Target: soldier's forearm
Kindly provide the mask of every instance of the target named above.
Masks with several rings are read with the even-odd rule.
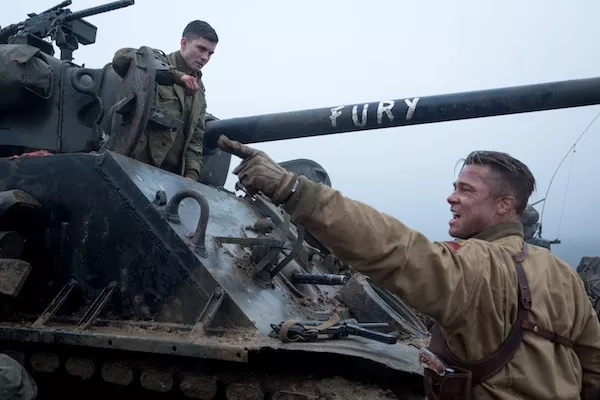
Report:
[[[132,60],[135,56],[138,49],[132,48],[123,48],[118,50],[115,54],[113,58],[112,64],[115,71],[122,77],[124,77],[128,70]],[[171,66],[168,72],[168,75],[171,82],[163,84],[181,84],[181,78],[186,74],[176,69],[178,68]]]
[[[201,129],[197,128],[194,132],[193,136],[187,149],[185,157],[186,159],[186,166],[184,174],[186,177],[189,173],[197,178],[194,179],[198,180],[203,164],[203,133]]]
[[[188,152],[186,155],[186,167],[184,173],[184,177],[193,177],[196,181],[199,177],[201,169],[203,164],[202,159],[197,153],[191,154]]]
[[[171,67],[169,71],[170,74],[174,84],[180,84],[181,82],[182,77],[186,74],[178,70],[174,67]]]
[[[345,262],[400,296],[416,309],[437,319],[440,324],[449,323],[457,319],[470,301],[474,288],[478,285],[485,266],[464,262],[463,257],[444,244],[431,242],[422,234],[410,228],[391,216],[379,212],[366,204],[346,198],[338,191],[301,177],[297,191],[284,205],[294,221],[305,227]],[[474,243],[465,252],[486,259],[487,255],[475,254],[486,251]]]

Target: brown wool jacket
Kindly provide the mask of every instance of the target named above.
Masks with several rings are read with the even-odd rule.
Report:
[[[445,242],[431,242],[423,235],[390,216],[379,212],[367,205],[344,197],[340,192],[301,177],[298,190],[284,205],[294,221],[305,227],[344,261],[401,297],[417,310],[431,316],[437,320],[452,352],[467,362],[476,361],[496,350],[509,333],[517,313],[517,281],[514,263],[504,249],[515,253],[523,249],[523,228],[519,222],[498,225],[474,238],[463,241],[459,247]],[[473,389],[473,399],[579,399],[581,390],[600,386],[600,324],[585,291],[583,282],[571,267],[542,247],[530,246],[529,254],[523,264],[530,286],[533,304],[531,316],[538,324],[575,342],[574,350],[555,344],[530,332],[525,333],[524,340],[509,363],[495,375]]]

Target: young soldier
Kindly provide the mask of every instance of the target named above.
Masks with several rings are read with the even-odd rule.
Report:
[[[145,132],[141,135],[130,156],[138,160],[184,176],[193,180],[198,180],[203,163],[203,139],[205,127],[206,103],[205,90],[201,80],[202,75],[201,70],[209,61],[214,52],[218,42],[218,37],[214,29],[207,22],[195,20],[189,23],[184,29],[179,50],[166,55],[161,50],[155,50],[156,57],[171,66],[172,84],[159,84],[157,90],[157,106],[182,124],[175,130],[149,124]],[[124,77],[136,52],[134,48],[125,48],[117,51],[113,59],[113,68],[120,76]]]

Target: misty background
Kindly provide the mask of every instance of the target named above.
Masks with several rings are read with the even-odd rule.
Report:
[[[137,0],[133,6],[86,19],[98,27],[97,42],[91,46],[81,46],[74,54],[74,63],[101,69],[120,47],[152,46],[168,53],[177,50],[184,26],[193,19],[207,20],[216,30],[220,40],[213,58],[203,70],[209,112],[222,119],[233,117],[406,98],[600,76],[600,57],[598,50],[600,3],[596,0],[574,0],[570,2],[554,0],[478,0],[416,2],[383,0],[369,6],[363,1],[343,0],[288,2],[270,0],[242,1]],[[446,199],[452,189],[457,161],[475,149],[506,151],[529,165],[538,182],[530,203],[542,199],[560,160],[600,110],[600,105],[553,111],[393,128],[256,144],[278,162],[298,158],[310,158],[328,170],[333,186],[347,196],[366,203],[397,218],[435,240],[449,240],[447,222],[451,217]],[[598,182],[600,161],[595,155],[600,147],[600,118],[589,130],[560,168],[549,191],[543,216],[543,236],[548,239],[560,238],[562,244],[553,246],[553,252],[576,268],[582,256],[600,255],[600,193]],[[57,4],[60,0],[32,0],[12,4],[1,12],[0,23],[2,27],[25,19],[28,12],[38,13]],[[72,12],[102,4],[98,0],[73,0]],[[225,187],[232,189],[236,179],[232,174]],[[231,170],[240,160],[233,156]]]

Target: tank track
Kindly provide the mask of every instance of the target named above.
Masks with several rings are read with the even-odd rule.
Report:
[[[378,364],[339,355],[281,351],[268,351],[253,355],[247,364],[190,357],[159,355],[147,353],[36,343],[4,342],[2,352],[10,356],[25,366],[38,386],[38,399],[108,399],[115,400],[135,398],[153,399],[248,400],[394,400],[411,400],[423,398],[418,376],[386,369]]]

